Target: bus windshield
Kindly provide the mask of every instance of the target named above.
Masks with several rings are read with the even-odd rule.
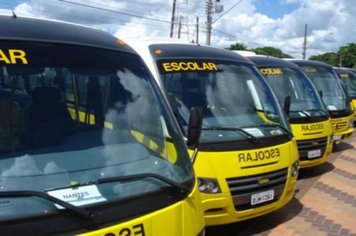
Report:
[[[301,72],[292,68],[284,67],[282,68],[260,68],[261,73],[264,75],[273,89],[279,101],[283,105],[286,98],[288,95],[290,98],[290,104],[289,115],[290,119],[296,119],[301,118],[321,116],[325,116],[327,112],[319,96],[317,91],[311,81]]]
[[[332,70],[326,67],[318,66],[320,67],[303,66],[302,69],[308,76],[312,81],[316,87],[321,93],[323,102],[326,106],[328,111],[346,110],[347,108],[346,96],[343,90],[340,82],[338,81],[339,79]]]
[[[61,207],[41,199],[30,197],[17,197],[24,191],[34,191],[48,194],[76,206],[98,206],[127,199],[143,200],[146,195],[155,194],[156,198],[162,196],[159,207],[171,205],[173,201],[185,196],[174,194],[177,186],[182,186],[189,191],[194,183],[193,172],[189,157],[178,127],[172,124],[174,119],[167,111],[167,107],[159,97],[158,89],[140,58],[132,53],[92,47],[42,43],[14,42],[3,42],[1,46],[4,51],[11,49],[21,50],[23,57],[15,63],[9,64],[0,61],[0,198],[2,206],[0,213],[0,221],[43,214],[56,213]],[[146,205],[147,209],[140,207],[142,212],[154,208],[154,204],[141,204],[136,205]],[[4,196],[16,196],[7,201]],[[170,193],[172,197],[162,197]],[[129,213],[123,211],[120,216]]]
[[[340,76],[342,82],[345,86],[346,87],[349,94],[351,98],[355,99],[356,97],[356,74],[351,72],[347,73],[340,72],[339,74],[339,78]]]
[[[280,135],[285,135],[288,131],[289,127],[277,101],[266,81],[260,75],[255,67],[248,64],[221,60],[197,60],[196,59],[177,62],[177,60],[158,60],[157,63],[165,92],[173,110],[184,130],[187,130],[187,125],[189,110],[193,107],[201,107],[203,112],[203,131],[200,139],[201,143],[236,141],[250,139],[254,140],[264,138],[274,137]]]

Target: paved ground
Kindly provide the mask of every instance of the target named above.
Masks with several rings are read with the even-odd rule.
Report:
[[[330,236],[339,235],[356,236],[356,135],[354,134],[347,142],[341,143],[335,149],[328,162],[320,166],[305,170],[301,170],[295,196],[289,204],[280,210],[255,219],[228,225],[208,228],[206,236],[237,236],[244,235],[295,236]]]

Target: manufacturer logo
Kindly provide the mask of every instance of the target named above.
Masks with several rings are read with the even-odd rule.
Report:
[[[269,179],[267,177],[263,177],[259,179],[258,182],[259,185],[264,185],[269,183]]]

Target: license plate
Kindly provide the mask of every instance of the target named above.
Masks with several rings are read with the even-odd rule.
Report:
[[[333,139],[334,141],[339,140],[341,140],[341,135],[333,135]]]
[[[251,195],[251,202],[250,200],[251,205],[254,205],[269,201],[273,200],[274,196],[274,190],[269,190],[264,192],[258,193]]]
[[[308,151],[308,158],[314,158],[322,156],[321,155],[321,150],[319,149],[317,150]]]

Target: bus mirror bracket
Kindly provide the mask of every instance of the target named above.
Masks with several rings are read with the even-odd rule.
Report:
[[[193,164],[194,164],[198,151],[199,140],[200,138],[202,127],[202,118],[203,120],[202,113],[202,109],[199,107],[192,107],[191,109],[188,126],[187,137],[187,143],[186,141],[187,146],[194,149],[193,155],[192,155],[191,159]]]
[[[321,98],[323,97],[323,93],[322,90],[320,90],[318,91]]]
[[[291,99],[291,95],[290,97],[289,95],[285,97],[284,101],[284,105],[283,107],[285,112],[288,117],[289,115],[290,109]]]

